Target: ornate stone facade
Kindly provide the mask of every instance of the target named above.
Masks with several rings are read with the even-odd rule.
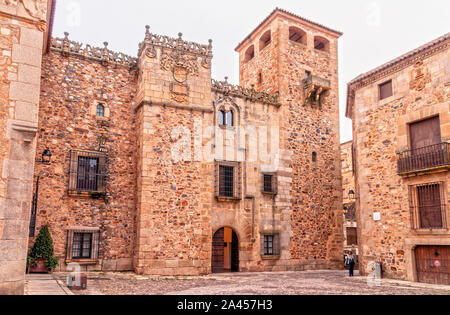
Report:
[[[181,34],[176,38],[152,34],[148,26],[136,58],[110,51],[107,47],[97,48],[71,41],[67,38],[50,40],[50,51],[42,59],[41,84],[39,120],[36,160],[48,149],[52,154],[51,165],[39,164],[34,167],[35,193],[37,190],[36,226],[49,225],[55,244],[55,252],[60,261],[59,270],[66,270],[68,263],[79,263],[87,270],[133,270],[141,274],[180,275],[208,274],[222,262],[222,268],[246,271],[282,271],[340,267],[342,260],[342,192],[340,166],[337,52],[339,33],[281,10],[277,9],[237,49],[241,57],[241,87],[211,79],[212,41],[205,45],[184,41]],[[327,92],[313,88],[322,106],[305,106],[305,70],[327,83]],[[309,38],[306,46],[289,41],[291,26],[303,29]],[[260,42],[260,37],[270,29],[270,36],[264,39],[265,47],[256,47],[254,59],[248,62],[242,58],[248,46]],[[328,52],[315,49],[316,36],[327,39]]]
[[[378,262],[382,264],[384,276],[393,278],[417,281],[419,273],[433,273],[437,277],[439,272],[437,267],[433,266],[433,262],[439,261],[439,254],[428,257],[428,271],[421,270],[421,257],[417,249],[422,246],[430,247],[437,246],[441,249],[448,248],[450,241],[448,219],[448,161],[431,160],[427,161],[427,156],[432,156],[436,151],[448,155],[446,144],[450,138],[449,112],[450,88],[450,35],[446,34],[438,39],[402,56],[359,77],[349,83],[349,95],[347,107],[347,116],[353,119],[353,131],[355,151],[356,185],[361,271],[366,275],[372,272],[371,263]],[[416,198],[418,194],[417,187],[439,187],[441,193],[433,211],[438,211],[432,226],[427,227],[426,214],[428,206],[422,202],[417,204]],[[428,147],[429,152],[425,152],[426,147],[417,146],[413,138],[412,126],[439,117],[436,129],[422,129],[421,134],[422,143],[435,144]],[[386,98],[381,99],[381,86],[387,82],[393,88]],[[431,130],[436,138],[428,137]]]

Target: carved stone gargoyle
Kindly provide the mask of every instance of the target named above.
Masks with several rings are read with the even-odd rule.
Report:
[[[321,78],[317,76],[311,75],[307,79],[303,80],[305,101],[305,106],[310,105],[312,106],[317,105],[321,110],[324,99],[328,94],[331,88],[331,81],[326,79]]]

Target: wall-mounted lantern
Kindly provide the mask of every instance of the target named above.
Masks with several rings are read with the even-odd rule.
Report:
[[[354,190],[350,190],[348,194],[350,200],[354,200],[352,201],[356,200],[356,194]]]
[[[47,149],[43,151],[42,156],[41,163],[44,164],[49,165],[51,161],[52,154],[50,150],[48,149]]]

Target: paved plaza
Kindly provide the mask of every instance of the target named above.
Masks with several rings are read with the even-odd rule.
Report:
[[[89,295],[450,295],[450,286],[441,286],[383,279],[379,282],[374,282],[362,277],[349,278],[345,271],[310,271],[306,272],[254,273],[217,274],[203,277],[152,277],[140,276],[130,273],[88,273],[88,289],[84,291],[75,291],[74,294]],[[59,295],[72,294],[64,285],[67,274],[57,273],[50,276],[29,276],[27,282],[26,293],[31,295],[36,294]]]

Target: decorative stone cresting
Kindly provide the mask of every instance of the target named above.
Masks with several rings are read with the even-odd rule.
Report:
[[[132,57],[122,53],[112,51],[107,48],[108,44],[106,41],[103,48],[93,47],[89,45],[85,45],[68,39],[69,33],[65,32],[65,36],[63,39],[59,38],[52,38],[51,43],[51,49],[57,51],[61,52],[63,55],[68,54],[76,55],[85,58],[93,60],[98,61],[104,64],[113,64],[133,68],[137,67],[137,58]]]
[[[146,33],[144,41],[139,44],[138,56],[140,56],[145,49],[157,46],[163,48],[173,49],[181,52],[204,56],[205,58],[204,60],[209,66],[213,57],[212,52],[212,40],[209,40],[209,45],[202,45],[197,43],[185,41],[182,38],[182,33],[179,33],[179,38],[174,38],[167,36],[157,35],[150,33],[150,26],[146,25]],[[146,53],[149,53],[148,49]]]
[[[279,96],[278,92],[273,95],[263,92],[259,92],[252,88],[245,88],[240,86],[233,85],[227,82],[228,78],[226,76],[225,81],[219,81],[212,79],[212,90],[223,94],[238,97],[244,98],[252,101],[264,103],[277,106],[282,106],[279,102]]]

